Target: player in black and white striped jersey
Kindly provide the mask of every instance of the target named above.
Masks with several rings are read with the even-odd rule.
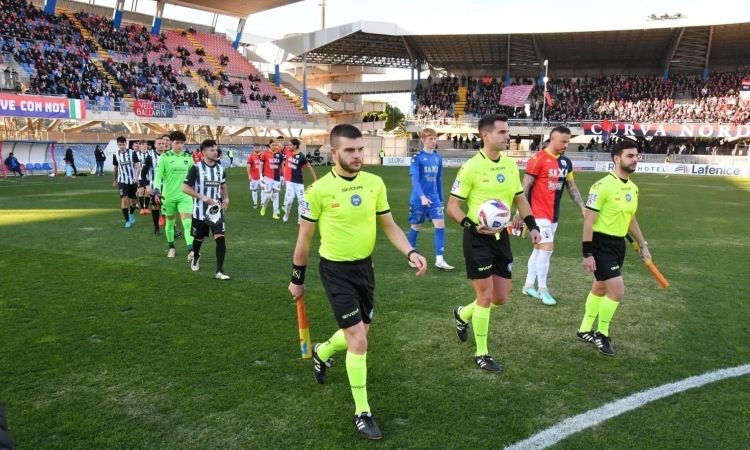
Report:
[[[145,165],[145,162],[149,156],[154,152],[148,149],[148,141],[142,138],[141,140],[133,142],[133,148],[137,150],[137,155],[141,163],[141,171],[137,174],[138,184],[136,195],[137,195],[137,202],[140,216],[148,214],[150,202],[150,196],[147,195],[146,188],[149,184],[148,182],[143,180],[143,169]]]
[[[226,184],[226,174],[224,169],[218,161],[219,155],[216,141],[208,139],[201,143],[200,150],[203,155],[203,160],[191,167],[181,189],[187,194],[194,198],[191,232],[193,239],[193,257],[190,261],[191,270],[198,271],[199,267],[200,251],[203,241],[211,231],[216,242],[216,269],[215,278],[222,280],[230,280],[229,276],[224,273],[223,265],[226,253],[224,212],[229,204],[229,196]]]
[[[154,141],[155,150],[148,150],[145,161],[142,161],[142,167],[140,181],[141,186],[151,187],[152,192],[154,188],[162,189],[162,186],[157,187],[153,186],[155,171],[159,158],[169,147],[168,135],[166,141],[162,135]],[[150,202],[151,207],[151,211],[154,227],[154,235],[157,236],[160,234],[161,218],[161,207],[152,194],[147,199],[145,205],[147,209]]]
[[[123,215],[125,218],[125,228],[130,228],[136,222],[133,213],[136,208],[136,186],[140,172],[140,161],[135,151],[127,148],[127,139],[122,135],[116,138],[118,150],[113,156],[114,175],[113,186],[118,190],[121,201],[121,207]],[[128,209],[128,199],[130,204]]]

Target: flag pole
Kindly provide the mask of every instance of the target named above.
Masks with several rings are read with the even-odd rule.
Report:
[[[547,90],[546,88],[548,80],[549,80],[547,75],[548,71],[548,60],[544,60],[545,71],[545,75],[543,78],[543,99],[542,97],[543,102],[542,117],[541,132],[539,150],[543,149],[544,141],[545,114],[547,100],[546,96]]]

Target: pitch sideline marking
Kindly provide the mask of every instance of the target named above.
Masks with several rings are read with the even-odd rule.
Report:
[[[709,372],[702,375],[690,377],[679,381],[636,393],[629,396],[567,419],[526,439],[507,446],[504,450],[520,450],[545,449],[572,435],[629,411],[636,409],[651,402],[688,390],[726,379],[750,374],[750,364]]]

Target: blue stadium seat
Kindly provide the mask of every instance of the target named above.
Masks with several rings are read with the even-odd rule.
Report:
[[[49,173],[51,173],[53,169],[51,165],[49,163],[46,162],[42,164],[42,169],[48,172]]]
[[[37,162],[33,164],[33,170],[38,171],[42,171],[43,169],[43,168],[42,164]]]

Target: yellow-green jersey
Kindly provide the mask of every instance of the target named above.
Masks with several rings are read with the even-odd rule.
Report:
[[[166,201],[172,202],[187,198],[191,200],[193,199],[182,191],[182,186],[187,176],[189,170],[193,165],[193,161],[190,155],[184,152],[177,154],[170,150],[162,154],[157,163],[154,182],[155,187],[163,186],[162,195]]]
[[[629,226],[636,212],[638,204],[638,187],[630,180],[624,181],[611,172],[609,174],[592,185],[586,203],[586,208],[599,214],[593,225],[593,231],[616,237],[625,237],[628,231]]]
[[[491,199],[498,199],[504,201],[508,206],[512,207],[514,199],[518,194],[523,194],[523,189],[520,179],[519,171],[516,161],[509,157],[502,154],[496,162],[489,158],[483,150],[467,161],[459,170],[451,190],[451,196],[466,201],[468,208],[467,216],[476,223],[478,219],[479,206],[484,202]]]
[[[371,256],[375,245],[377,216],[390,213],[385,184],[380,177],[362,171],[352,180],[345,179],[333,171],[317,180],[306,189],[301,207],[301,215],[304,220],[318,224],[321,240],[319,253],[321,257],[331,261],[357,261]]]

